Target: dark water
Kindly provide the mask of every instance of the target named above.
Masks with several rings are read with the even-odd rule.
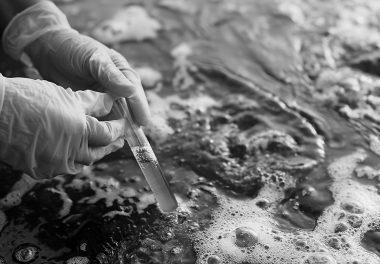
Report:
[[[378,138],[380,98],[378,72],[378,48],[380,44],[380,6],[374,1],[265,1],[253,0],[225,1],[221,0],[123,1],[61,1],[60,6],[68,15],[73,26],[83,33],[95,36],[123,54],[135,68],[149,67],[162,74],[159,84],[149,85],[148,78],[142,75],[155,120],[147,130],[148,135],[180,205],[176,213],[162,214],[155,203],[154,198],[127,148],[114,154],[76,176],[64,176],[36,183],[4,166],[1,171],[0,205],[5,214],[0,214],[0,222],[7,219],[0,235],[0,263],[115,263],[380,263],[380,198],[378,194],[380,142]],[[118,37],[123,30],[116,26],[97,25],[114,16],[118,11],[138,5],[133,27],[151,38],[136,42],[140,35],[132,32],[129,39],[113,41],[104,37],[112,34]],[[9,76],[30,75],[22,66],[6,58],[0,69]],[[142,6],[151,17],[141,15]],[[154,35],[157,22],[161,29]]]

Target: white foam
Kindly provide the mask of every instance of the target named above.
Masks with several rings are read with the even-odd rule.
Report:
[[[176,70],[176,72],[172,82],[173,82],[173,87],[179,90],[186,90],[191,88],[195,86],[196,84],[191,74],[192,72],[196,72],[198,70],[189,59],[189,57],[193,52],[192,47],[187,43],[181,43],[172,50],[171,54],[174,59],[174,67]]]
[[[128,217],[132,215],[131,214],[133,210],[133,208],[129,207],[130,210],[128,212],[122,211],[111,211],[103,215],[104,218],[111,218],[111,219],[115,217],[116,216],[124,216]]]
[[[22,173],[21,179],[14,184],[11,189],[11,190],[4,198],[0,199],[0,208],[6,208],[6,209],[17,206],[21,203],[22,199],[22,198],[26,193],[32,189],[37,182],[36,180],[32,178],[28,175],[24,173],[23,175]]]
[[[101,23],[93,30],[92,34],[95,38],[104,43],[109,44],[117,43],[123,41],[140,41],[148,39],[152,39],[157,37],[157,32],[161,29],[161,25],[158,21],[151,17],[143,7],[136,5],[132,5],[116,13],[114,17]]]
[[[212,97],[204,95],[195,95],[191,97],[185,99],[181,98],[177,95],[168,96],[164,98],[160,96],[154,91],[147,91],[147,97],[149,101],[152,116],[150,124],[146,127],[145,132],[157,142],[161,142],[167,139],[167,137],[174,133],[173,129],[172,129],[168,123],[168,120],[173,119],[181,120],[186,118],[187,115],[186,112],[192,113],[196,111],[206,111],[207,108],[217,105],[217,103]],[[172,107],[173,104],[181,105],[181,109],[177,109]]]
[[[110,186],[104,186],[104,188],[92,188],[95,193],[93,196],[83,198],[77,202],[81,203],[94,204],[101,200],[104,200],[107,207],[111,207],[114,203],[115,202],[118,204],[122,204],[124,200],[125,199],[119,195],[121,194],[117,191],[117,188]]]
[[[334,204],[327,208],[319,219],[314,231],[301,230],[290,232],[280,230],[273,214],[275,206],[283,197],[283,191],[273,186],[265,185],[256,198],[251,200],[232,200],[222,196],[218,197],[220,206],[216,209],[213,215],[213,221],[209,228],[194,235],[195,247],[199,257],[196,263],[207,263],[207,257],[213,255],[220,258],[220,263],[241,263],[245,261],[264,264],[325,263],[352,263],[356,260],[360,263],[372,264],[379,263],[380,259],[373,253],[367,251],[361,245],[361,240],[365,232],[370,229],[369,224],[377,223],[380,215],[380,198],[375,187],[363,185],[352,178],[353,172],[358,165],[366,156],[364,151],[360,150],[352,154],[341,158],[330,164],[328,171],[333,182],[330,188],[335,200]],[[252,246],[243,248],[236,245],[235,241],[236,237],[235,230],[240,227],[246,227],[258,236],[258,242]],[[256,206],[256,202],[264,199],[268,200],[270,207],[264,210]],[[347,230],[343,231],[338,234],[334,232],[338,223],[343,223],[347,224]]]
[[[48,188],[47,190],[53,193],[60,195],[61,200],[63,203],[61,208],[59,212],[58,211],[58,216],[61,218],[67,216],[70,212],[73,202],[69,197],[67,193],[62,189],[58,190],[54,188]]]
[[[162,74],[158,71],[150,67],[149,67],[143,66],[145,67],[139,67],[135,68],[136,71],[139,75],[141,79],[141,81],[144,87],[153,87],[162,80]]]

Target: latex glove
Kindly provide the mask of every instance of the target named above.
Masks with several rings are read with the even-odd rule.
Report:
[[[44,178],[66,173],[75,174],[81,171],[83,165],[87,165],[122,147],[124,143],[125,124],[123,119],[117,120],[100,122],[95,117],[103,116],[109,113],[113,105],[113,99],[109,95],[88,90],[75,92],[70,89],[65,89],[50,82],[23,78],[6,78],[0,75],[0,158],[15,169],[21,170],[35,177]]]
[[[140,125],[146,125],[150,118],[148,103],[138,74],[132,69],[127,61],[122,55],[91,38],[80,34],[71,28],[64,14],[50,1],[43,1],[23,11],[10,22],[3,35],[3,46],[5,51],[14,58],[19,58],[24,50],[30,57],[34,65],[45,79],[52,81],[64,87],[70,87],[76,90],[81,89],[91,89],[97,91],[109,93],[116,97],[126,97],[135,121]]]

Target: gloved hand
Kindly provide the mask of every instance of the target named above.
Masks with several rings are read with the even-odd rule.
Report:
[[[147,124],[150,118],[149,107],[142,87],[140,78],[122,55],[91,38],[80,34],[71,28],[65,15],[50,1],[42,1],[23,11],[10,22],[3,34],[3,46],[5,51],[15,59],[19,58],[24,50],[29,55],[34,65],[43,77],[64,87],[70,87],[76,90],[91,89],[97,91],[109,93],[116,97],[126,97],[134,118],[137,123],[141,125]]]
[[[83,165],[87,165],[122,147],[124,143],[125,124],[123,119],[99,122],[95,117],[103,116],[109,113],[113,105],[113,98],[109,95],[88,90],[75,92],[70,89],[65,89],[50,82],[23,78],[6,78],[0,75],[0,159],[17,169],[22,170],[34,177],[45,178],[66,173],[74,174],[80,172]]]

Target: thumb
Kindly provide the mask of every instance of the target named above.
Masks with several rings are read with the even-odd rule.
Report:
[[[99,121],[95,118],[87,115],[86,118],[86,125],[88,136],[88,142],[89,146],[93,147],[98,146],[105,146],[111,143],[120,138],[123,138],[125,133],[125,123],[124,119],[115,120],[107,121]]]

